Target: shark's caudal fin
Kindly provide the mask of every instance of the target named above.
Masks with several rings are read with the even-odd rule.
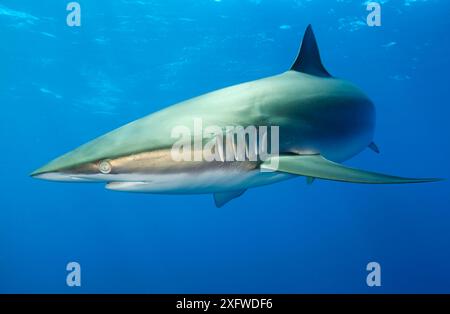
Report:
[[[314,178],[355,183],[378,184],[391,184],[414,183],[419,183],[439,181],[442,179],[432,179],[426,178],[422,179],[416,178],[405,178],[388,175],[351,168],[328,160],[319,155],[302,155],[296,156],[288,155],[290,156],[271,157],[278,158],[277,162],[269,159],[262,164],[261,168],[293,174]],[[278,164],[278,167],[272,166]]]
[[[314,33],[313,34],[312,26],[308,25],[304,35],[300,51],[294,63],[291,68],[291,70],[317,76],[324,77],[332,77],[325,68],[322,63],[319,50]]]

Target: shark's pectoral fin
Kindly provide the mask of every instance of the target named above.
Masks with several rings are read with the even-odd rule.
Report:
[[[242,195],[246,190],[247,189],[241,189],[243,190],[230,191],[226,192],[214,193],[214,199],[216,207],[220,208],[230,201]]]
[[[294,156],[290,155],[288,156],[271,157],[279,160],[273,160],[269,159],[262,164],[261,168],[270,170],[283,172],[302,176],[318,178],[328,180],[340,181],[354,183],[379,184],[390,184],[413,183],[434,182],[442,179],[426,179],[405,178],[388,175],[351,168],[328,160],[320,155],[304,155]]]

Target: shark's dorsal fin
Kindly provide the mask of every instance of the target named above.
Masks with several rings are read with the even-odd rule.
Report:
[[[311,25],[308,25],[304,35],[300,51],[293,65],[292,64],[291,70],[321,77],[332,77],[325,68],[322,63],[319,50],[313,30]]]

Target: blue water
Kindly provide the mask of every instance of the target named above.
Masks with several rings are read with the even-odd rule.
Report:
[[[117,193],[105,190],[101,184],[64,184],[31,179],[27,174],[52,159],[110,130],[179,101],[222,87],[280,73],[288,69],[296,56],[304,30],[309,23],[313,25],[325,64],[330,73],[356,83],[369,94],[377,106],[377,126],[375,138],[382,152],[379,156],[368,150],[348,162],[352,166],[405,176],[450,178],[449,124],[450,106],[448,97],[450,2],[442,0],[384,0],[382,6],[382,27],[368,27],[365,23],[367,12],[363,1],[173,0],[81,1],[81,27],[67,27],[67,1],[0,0],[0,7],[0,122],[1,151],[0,210],[0,293],[89,293],[93,292],[156,293],[271,293],[352,292],[369,293],[450,292],[450,181],[428,184],[393,186],[371,186],[318,181],[309,187],[302,178],[251,190],[221,209],[215,208],[211,195],[171,196]],[[81,264],[82,287],[66,286],[66,264],[73,261]],[[381,265],[382,287],[368,287],[366,265],[373,260]]]

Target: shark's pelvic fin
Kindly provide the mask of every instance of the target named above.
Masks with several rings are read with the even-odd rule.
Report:
[[[391,184],[432,182],[442,180],[440,179],[426,179],[405,178],[388,175],[351,168],[328,160],[320,155],[304,155],[294,156],[291,155],[287,156],[272,157],[278,159],[278,167],[274,166],[277,162],[270,159],[264,162],[261,166],[261,168],[288,173],[309,177],[314,177],[322,179],[355,183],[378,184]]]
[[[230,201],[242,195],[246,190],[247,189],[243,189],[243,190],[230,191],[226,192],[214,193],[214,199],[216,207],[220,208]]]
[[[368,146],[371,150],[378,154],[380,153],[380,151],[377,145],[373,142],[371,142]]]
[[[307,176],[309,177],[306,177],[307,184],[309,185],[314,184],[312,183],[316,180],[315,179],[314,177]]]
[[[332,77],[325,68],[322,63],[319,50],[314,33],[313,34],[312,26],[309,24],[305,32],[300,51],[294,63],[291,68],[291,70],[317,76],[324,77]]]

